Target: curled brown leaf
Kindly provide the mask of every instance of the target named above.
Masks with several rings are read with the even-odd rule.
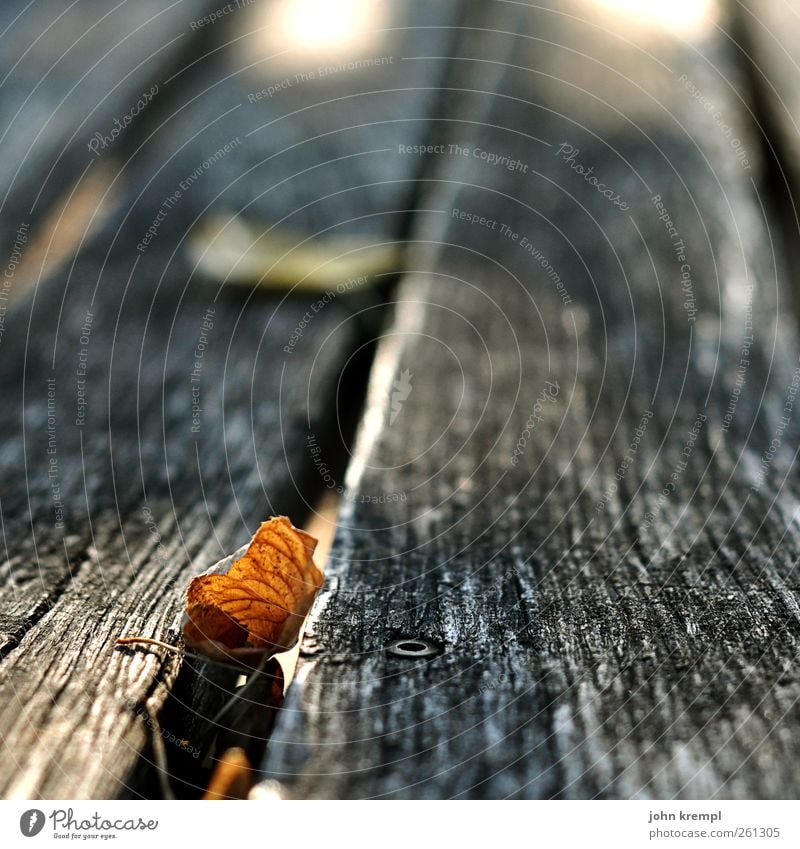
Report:
[[[217,660],[236,660],[253,663],[290,648],[296,643],[304,619],[322,583],[322,574],[312,561],[317,539],[293,526],[287,517],[281,516],[262,523],[243,555],[237,559],[230,558],[209,573],[194,578],[188,587],[183,632],[186,645]]]

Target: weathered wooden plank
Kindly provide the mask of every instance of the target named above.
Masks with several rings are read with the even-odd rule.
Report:
[[[0,11],[0,141],[4,152],[0,169],[0,256],[12,254],[17,228],[24,224],[28,240],[54,200],[67,190],[102,152],[124,153],[129,130],[135,129],[150,104],[169,95],[164,82],[202,39],[192,24],[218,5],[210,0],[179,0],[172,2],[109,3],[104,0],[82,0],[68,4],[47,1],[9,0]]]
[[[4,647],[0,725],[4,744],[0,788],[5,796],[98,797],[154,792],[135,773],[162,708],[182,664],[157,652],[114,652],[115,637],[132,632],[169,639],[188,577],[245,541],[257,522],[270,513],[304,514],[325,484],[306,442],[309,430],[337,456],[339,449],[337,391],[353,390],[358,368],[347,369],[363,339],[351,307],[337,292],[316,312],[317,297],[225,289],[197,274],[184,248],[188,231],[202,213],[245,212],[270,224],[288,216],[301,234],[367,217],[365,229],[397,239],[414,194],[420,159],[394,157],[395,138],[423,140],[426,115],[434,108],[443,61],[399,62],[410,40],[426,46],[430,55],[444,55],[456,3],[396,3],[395,14],[421,29],[388,29],[383,50],[399,59],[379,72],[337,73],[319,87],[305,86],[291,103],[279,96],[250,100],[254,82],[244,71],[238,41],[193,66],[173,82],[184,87],[181,101],[125,166],[130,189],[114,220],[83,250],[69,270],[41,286],[5,320],[0,381],[6,403],[2,413],[6,437],[0,452],[7,582],[2,591]],[[217,702],[231,683],[213,681],[207,669],[191,660],[182,693]],[[378,116],[378,100],[388,120],[358,133],[347,128]],[[169,736],[193,737],[189,721],[163,728]],[[342,160],[335,145],[301,141],[340,138],[350,157]],[[286,113],[303,107],[302,139]],[[169,762],[180,751],[167,743]]]
[[[395,320],[379,347],[326,586],[301,651],[301,664],[270,743],[258,792],[302,797],[737,798],[796,797],[800,690],[795,461],[798,346],[784,311],[780,268],[751,178],[760,164],[729,48],[710,31],[673,37],[651,24],[610,16],[609,5],[492,3],[459,50],[461,96],[439,129],[446,148],[415,234],[419,247],[398,293]],[[431,646],[434,657],[398,656],[389,649],[398,638]]]

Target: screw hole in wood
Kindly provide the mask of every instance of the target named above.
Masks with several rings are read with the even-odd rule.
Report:
[[[387,651],[392,655],[405,658],[423,658],[434,657],[440,653],[439,647],[426,639],[414,637],[415,638],[404,638],[395,640],[387,646]]]

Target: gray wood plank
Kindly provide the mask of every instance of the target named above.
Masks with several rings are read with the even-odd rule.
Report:
[[[398,293],[395,317],[378,350],[328,577],[303,645],[300,666],[270,743],[258,792],[300,797],[727,798],[796,797],[800,690],[795,461],[798,345],[786,304],[785,280],[757,192],[758,147],[743,103],[734,50],[712,29],[692,38],[614,18],[594,4],[490,2],[460,46],[453,109],[437,128],[448,153],[440,156],[414,236],[418,247]],[[425,641],[434,657],[399,657],[389,649],[397,639]]]
[[[147,111],[159,98],[169,100],[169,87],[163,83],[202,40],[202,30],[193,29],[192,24],[218,5],[211,0],[183,0],[110,3],[106,0],[77,0],[67,3],[44,0],[9,0],[0,11],[0,143],[4,153],[0,167],[0,251],[5,260],[13,252],[17,228],[24,223],[29,240],[54,200],[67,191],[100,154],[122,153]]]
[[[2,414],[6,437],[0,451],[5,557],[4,567],[0,719],[3,747],[1,789],[4,796],[91,798],[154,793],[152,772],[139,776],[155,726],[147,717],[160,715],[182,669],[183,722],[168,719],[182,708],[172,705],[163,731],[189,740],[231,685],[230,675],[218,682],[204,665],[146,652],[114,652],[115,637],[130,632],[170,639],[188,578],[245,541],[259,521],[271,513],[287,513],[300,521],[325,484],[306,442],[310,430],[337,461],[352,399],[358,400],[357,350],[365,340],[350,303],[338,296],[314,313],[318,297],[227,288],[196,273],[184,247],[188,233],[201,214],[239,212],[271,224],[287,217],[300,234],[342,226],[363,215],[371,232],[398,239],[412,204],[421,160],[393,157],[396,139],[425,139],[425,117],[435,106],[444,61],[400,62],[410,41],[426,46],[428,55],[445,55],[456,4],[410,2],[394,6],[397,19],[421,26],[388,29],[383,49],[399,59],[384,73],[338,73],[318,87],[306,86],[291,102],[279,96],[249,102],[253,86],[237,41],[194,64],[173,82],[183,89],[177,106],[152,125],[143,145],[123,166],[130,189],[117,215],[63,273],[39,287],[5,319],[0,380],[6,401]],[[190,781],[202,786],[200,762],[189,757]],[[188,760],[175,744],[166,744],[169,761]],[[305,108],[302,132],[285,115]],[[198,387],[200,415],[192,414]],[[309,311],[314,318],[297,331]]]

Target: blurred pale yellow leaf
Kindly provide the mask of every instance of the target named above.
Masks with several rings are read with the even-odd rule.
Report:
[[[196,268],[208,277],[228,283],[278,290],[324,291],[345,283],[345,292],[359,290],[374,283],[377,276],[398,271],[402,254],[400,243],[372,237],[343,235],[313,238],[291,231],[268,227],[261,222],[235,217],[208,216],[190,234],[187,246],[188,255]]]

